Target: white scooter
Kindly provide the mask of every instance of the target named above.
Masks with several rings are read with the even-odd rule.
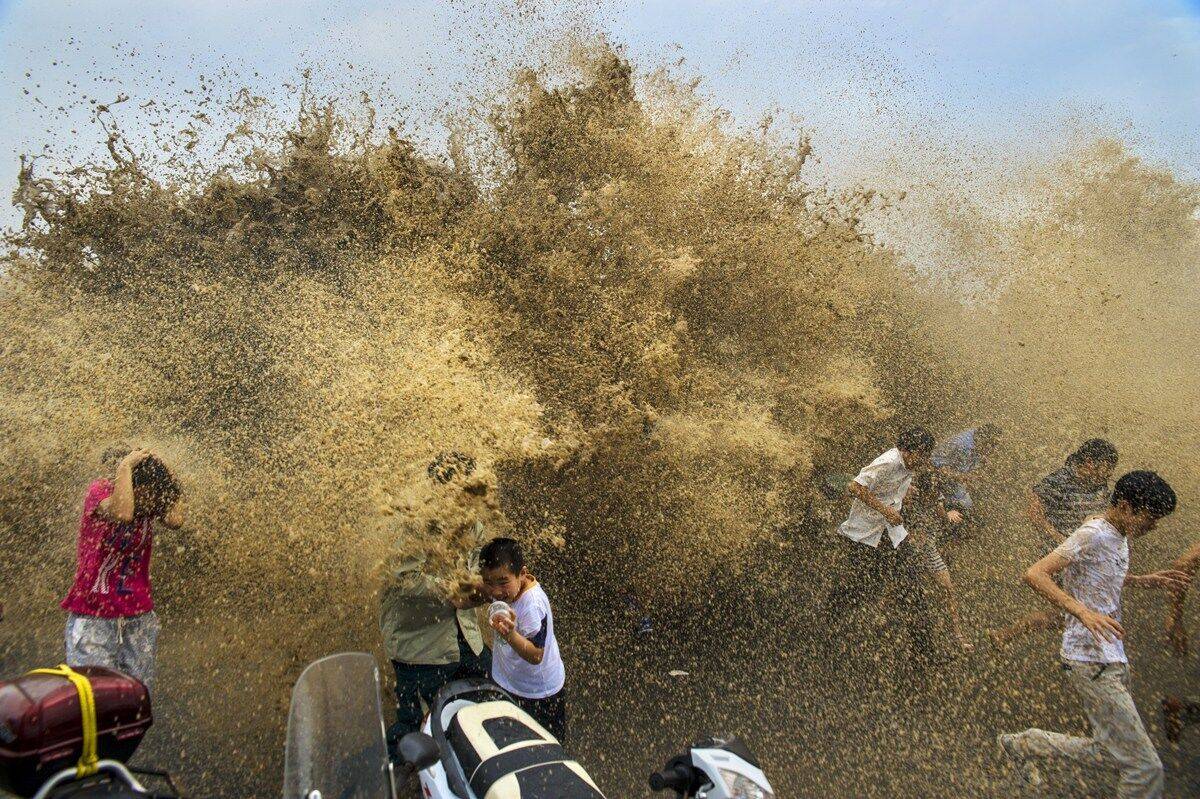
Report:
[[[566,754],[557,740],[515,704],[505,691],[485,680],[463,680],[450,683],[439,691],[420,732],[407,734],[399,743],[400,760],[418,773],[424,799],[605,799],[601,791],[580,764]],[[395,799],[398,792],[385,739],[378,672],[371,654],[347,653],[318,660],[306,669],[294,687],[288,726],[283,799]],[[672,788],[681,799],[774,799],[774,794],[750,751],[737,740],[710,740],[696,744],[650,777],[650,787],[658,791]]]
[[[461,680],[449,684],[439,691],[421,732],[408,734],[400,743],[400,757],[418,772],[424,796],[434,799],[603,799],[603,795],[581,765],[568,757],[555,738],[516,705],[500,687],[483,680]],[[706,739],[668,761],[663,770],[650,775],[649,784],[654,791],[673,789],[679,799],[775,799],[771,787],[751,751],[739,740]]]
[[[581,765],[566,754],[557,739],[514,703],[506,692],[487,680],[469,679],[450,682],[440,689],[420,732],[407,734],[399,743],[400,759],[418,771],[423,795],[431,799],[605,799],[602,793]]]
[[[745,745],[736,738],[725,740],[713,738],[696,743],[684,753],[669,760],[663,770],[650,775],[649,786],[653,791],[674,790],[678,799],[774,799],[774,793],[755,757]]]

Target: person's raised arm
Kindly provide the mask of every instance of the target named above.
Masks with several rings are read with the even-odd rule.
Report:
[[[1070,561],[1055,551],[1050,553],[1027,569],[1023,576],[1024,581],[1047,601],[1078,619],[1092,634],[1099,644],[1124,638],[1124,632],[1119,622],[1106,615],[1090,609],[1068,594],[1054,582],[1054,576],[1068,565]]]
[[[898,525],[903,523],[903,518],[898,511],[882,502],[865,485],[853,480],[848,484],[847,492],[851,495],[882,515],[891,524]]]
[[[1183,585],[1173,590],[1167,614],[1166,627],[1169,642],[1174,652],[1180,656],[1186,656],[1188,652],[1188,634],[1183,621],[1184,609],[1188,588],[1200,564],[1200,541],[1174,561],[1173,568],[1184,574],[1185,580]]]
[[[135,508],[132,472],[134,467],[152,454],[147,449],[134,449],[118,465],[112,494],[100,502],[97,507],[97,512],[110,521],[122,523],[129,523],[133,521]]]
[[[1029,496],[1026,514],[1034,529],[1055,546],[1061,543],[1065,538],[1050,522],[1045,513],[1045,508],[1041,499],[1036,493],[1031,491]]]

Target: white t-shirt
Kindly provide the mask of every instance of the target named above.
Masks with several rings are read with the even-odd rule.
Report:
[[[1082,604],[1092,610],[1109,616],[1119,622],[1121,618],[1121,596],[1129,565],[1129,542],[1105,518],[1094,518],[1086,521],[1053,551],[1069,562],[1062,572],[1064,590]],[[1123,642],[1118,640],[1100,644],[1080,621],[1067,613],[1060,654],[1063,659],[1099,663],[1127,663]]]
[[[865,487],[884,504],[900,512],[904,497],[912,482],[912,472],[905,466],[899,448],[892,448],[862,469],[853,481]],[[838,528],[839,533],[854,541],[877,548],[885,530],[895,548],[907,537],[907,532],[902,525],[890,527],[882,515],[855,498],[852,503],[848,517]]]
[[[536,665],[527,662],[506,642],[500,636],[495,637],[492,658],[492,679],[508,692],[527,699],[542,699],[555,695],[564,687],[565,671],[554,632],[553,616],[547,595],[538,583],[524,592],[511,606],[516,616],[516,631],[544,650],[542,661]]]

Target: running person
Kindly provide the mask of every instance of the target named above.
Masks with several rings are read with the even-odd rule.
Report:
[[[949,624],[959,646],[965,652],[970,652],[975,648],[962,628],[955,591],[948,566],[938,546],[938,531],[944,524],[952,522],[954,512],[946,510],[938,479],[931,472],[925,472],[915,478],[904,501],[903,508],[905,522],[920,569],[929,575],[942,590],[945,600]]]
[[[1087,521],[1052,552],[1025,571],[1024,579],[1036,592],[1067,615],[1059,657],[1068,682],[1078,696],[1091,725],[1092,737],[1076,737],[1034,728],[1018,734],[1002,734],[996,738],[1003,752],[1023,766],[1028,783],[1040,782],[1031,758],[1058,757],[1073,760],[1089,768],[1114,767],[1121,773],[1117,795],[1123,799],[1149,799],[1163,795],[1163,767],[1139,715],[1129,690],[1130,672],[1123,642],[1124,632],[1120,622],[1122,589],[1125,585],[1172,590],[1184,585],[1187,575],[1173,570],[1138,576],[1128,574],[1129,541],[1147,534],[1176,507],[1176,495],[1168,483],[1152,471],[1131,471],[1117,482],[1105,514]],[[1054,578],[1062,573],[1063,588]]]

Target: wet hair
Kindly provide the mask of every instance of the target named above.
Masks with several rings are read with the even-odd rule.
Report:
[[[927,455],[934,449],[935,440],[932,434],[926,429],[922,427],[915,427],[904,430],[896,439],[896,447],[905,451]]]
[[[1086,441],[1075,450],[1066,460],[1066,464],[1074,466],[1084,462],[1103,463],[1114,467],[1118,460],[1118,451],[1113,443],[1103,438],[1093,438]]]
[[[479,561],[481,570],[486,569],[503,568],[518,576],[525,567],[525,562],[523,553],[519,543],[515,539],[504,537],[497,537],[488,542],[480,551]]]
[[[476,464],[474,459],[470,456],[456,451],[447,451],[438,454],[427,466],[427,474],[431,479],[440,484],[447,483],[456,476],[470,476],[475,470]]]
[[[135,513],[140,516],[156,516],[165,513],[179,498],[181,491],[177,483],[163,462],[154,456],[150,456],[134,465],[131,476],[134,490],[142,489],[148,494],[150,506],[145,508],[135,506]]]
[[[1139,470],[1127,473],[1118,480],[1114,488],[1110,501],[1113,506],[1124,500],[1134,512],[1149,511],[1155,518],[1161,518],[1171,514],[1176,509],[1177,497],[1169,483],[1153,471]]]

